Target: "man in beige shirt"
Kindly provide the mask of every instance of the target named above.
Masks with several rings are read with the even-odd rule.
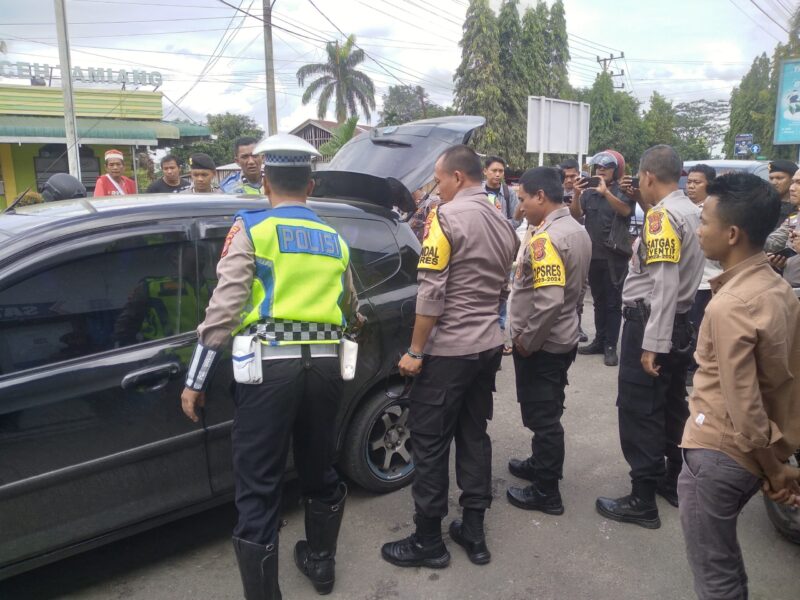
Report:
[[[684,462],[678,483],[679,509],[689,562],[693,571],[697,596],[702,600],[722,598],[747,598],[747,579],[736,532],[737,515],[761,486],[774,500],[800,506],[800,471],[784,463],[800,445],[800,387],[795,378],[800,372],[800,305],[791,288],[771,269],[762,248],[781,207],[777,194],[762,179],[750,174],[727,174],[716,179],[709,187],[698,235],[706,257],[720,262],[725,272],[710,281],[713,294],[702,323],[695,356],[698,366],[682,443]]]
[[[532,455],[523,460],[511,459],[508,466],[512,475],[529,480],[531,484],[523,488],[512,486],[507,489],[507,498],[512,505],[528,510],[536,510],[559,516],[564,510],[558,483],[563,476],[564,450],[564,430],[561,423],[564,405],[568,369],[575,359],[579,334],[579,317],[574,307],[584,288],[592,253],[591,239],[581,225],[573,218],[563,200],[564,194],[559,171],[553,168],[539,167],[527,171],[521,176],[519,194],[526,217],[538,225],[531,233],[530,241],[523,247],[513,280],[509,314],[511,335],[514,342],[514,359],[517,395],[523,422],[534,434],[531,444]]]
[[[488,199],[481,183],[481,160],[471,148],[461,145],[446,150],[438,159],[434,170],[442,203],[428,215],[419,263],[416,319],[410,348],[399,363],[400,374],[415,377],[410,393],[409,426],[416,472],[412,487],[416,529],[409,537],[382,546],[382,558],[396,566],[443,568],[449,564],[450,555],[442,540],[441,521],[448,511],[449,451],[455,437],[457,482],[463,490],[459,500],[464,518],[450,523],[450,537],[466,549],[470,560],[477,564],[489,563],[491,556],[486,545],[483,527],[485,510],[491,505],[491,441],[487,432],[487,422],[492,416],[495,376],[501,360],[503,335],[498,325],[498,309],[505,294],[507,277],[519,243],[513,227]]]

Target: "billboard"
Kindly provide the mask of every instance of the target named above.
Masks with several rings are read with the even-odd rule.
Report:
[[[583,154],[588,153],[590,110],[589,104],[529,95],[528,103],[527,142],[526,151],[530,153]]]
[[[777,101],[773,143],[775,145],[800,143],[800,58],[781,61],[779,72],[779,85]]]

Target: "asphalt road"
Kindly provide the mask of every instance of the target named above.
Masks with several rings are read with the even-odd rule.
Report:
[[[659,498],[662,528],[653,531],[604,519],[594,511],[596,495],[623,495],[629,491],[628,469],[619,449],[615,406],[616,369],[604,367],[600,357],[579,357],[570,374],[565,417],[567,456],[562,492],[567,512],[557,517],[517,509],[506,503],[505,490],[509,484],[521,484],[506,471],[507,458],[529,452],[529,435],[520,423],[511,358],[504,359],[490,432],[494,443],[493,474],[495,502],[487,517],[488,540],[494,558],[484,567],[472,566],[462,549],[450,541],[451,565],[445,570],[403,569],[385,563],[380,557],[380,544],[407,535],[412,527],[412,504],[408,488],[388,495],[373,496],[353,488],[347,506],[339,544],[336,588],[328,598],[370,600],[438,599],[559,600],[694,599],[677,511]],[[0,583],[0,600],[59,598],[153,600],[241,598],[241,587],[229,536],[236,514],[229,504]],[[800,547],[784,540],[769,523],[760,495],[746,507],[739,521],[739,532],[749,576],[751,600],[796,600],[800,595]],[[303,531],[303,515],[290,486],[280,551],[283,598],[316,598],[314,591],[292,563],[292,548]],[[450,514],[443,527],[458,513],[456,480],[451,472]]]

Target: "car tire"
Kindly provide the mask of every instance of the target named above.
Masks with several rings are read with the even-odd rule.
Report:
[[[410,449],[410,433],[407,427],[408,411],[408,401],[404,395],[393,391],[382,391],[366,399],[358,409],[348,429],[343,449],[343,459],[339,463],[348,476],[356,483],[368,491],[380,493],[385,493],[397,490],[409,484],[413,478],[414,467]]]
[[[768,517],[778,531],[792,543],[800,544],[800,509],[779,504],[771,500],[765,494],[764,501]]]

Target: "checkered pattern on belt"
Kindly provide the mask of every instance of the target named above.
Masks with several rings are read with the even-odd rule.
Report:
[[[341,327],[326,323],[313,323],[276,319],[258,323],[250,328],[250,333],[256,333],[262,340],[282,342],[339,341],[342,336]]]

